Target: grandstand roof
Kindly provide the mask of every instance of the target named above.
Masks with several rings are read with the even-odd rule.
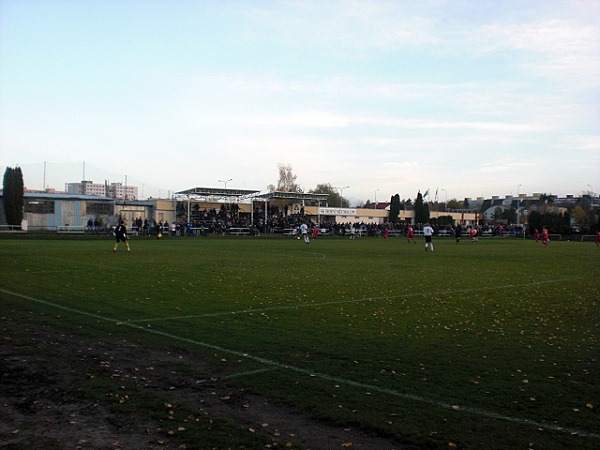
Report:
[[[251,196],[261,191],[254,190],[249,190],[229,189],[219,188],[197,187],[193,188],[177,192],[176,191],[174,195],[177,197],[217,197],[221,198],[228,197],[244,197]]]
[[[234,197],[238,198],[243,197],[262,200],[279,199],[311,201],[327,201],[328,194],[322,194],[295,192],[290,192],[274,191],[261,194],[256,190],[247,190],[201,187],[192,188],[174,193],[175,197],[203,197],[201,198],[214,197],[221,198]]]
[[[299,192],[288,192],[274,191],[255,196],[255,198],[264,199],[283,199],[302,200],[325,201],[328,199],[328,194],[305,193]]]

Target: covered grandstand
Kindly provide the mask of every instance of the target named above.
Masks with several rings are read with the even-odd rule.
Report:
[[[235,228],[240,230],[240,234],[250,233],[250,227],[259,224],[265,224],[272,220],[274,216],[280,215],[289,216],[310,216],[320,222],[320,208],[323,203],[327,203],[328,194],[273,191],[261,194],[260,191],[219,188],[196,187],[178,192],[173,194],[180,204],[178,208],[178,215],[185,215],[187,222],[202,222],[206,217],[206,209],[221,210],[225,209],[229,210],[229,219],[238,219],[239,222]],[[242,225],[241,216],[248,216],[249,222]],[[183,204],[185,204],[185,214],[183,214]],[[205,208],[201,211],[200,204]]]

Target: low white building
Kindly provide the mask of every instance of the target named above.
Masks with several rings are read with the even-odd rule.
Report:
[[[112,198],[92,195],[57,193],[24,192],[23,218],[28,232],[43,231],[74,232],[84,232],[88,227],[88,222],[98,223],[99,227],[115,226],[119,218],[123,218],[128,226],[132,226],[134,220],[138,218],[164,222],[167,221],[171,222],[175,221],[175,210],[176,204],[175,200],[154,199],[139,201],[116,200]],[[0,227],[6,227],[5,216],[3,206],[3,199],[0,192]]]

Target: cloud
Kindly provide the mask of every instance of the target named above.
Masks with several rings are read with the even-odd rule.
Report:
[[[489,52],[494,53],[505,51],[520,51],[520,66],[528,71],[548,78],[577,81],[571,88],[576,89],[587,88],[599,85],[597,75],[600,71],[600,31],[597,26],[568,20],[554,19],[514,24],[503,24],[499,23],[483,26],[472,33],[484,37],[479,50],[485,53]]]
[[[319,51],[342,53],[353,51],[380,50],[389,51],[404,45],[430,44],[435,41],[435,22],[428,15],[412,12],[411,2],[394,2],[330,1],[326,2],[316,1],[288,1],[278,4],[282,7],[274,7],[270,2],[268,8],[248,12],[250,20],[256,25],[269,28],[277,39],[291,46],[302,47],[311,46]]]
[[[387,162],[383,164],[383,167],[387,169],[410,169],[417,168],[420,166],[418,162],[414,161],[407,161],[403,162]]]
[[[472,173],[489,174],[505,173],[506,172],[513,171],[524,168],[528,168],[533,166],[536,164],[533,162],[514,162],[516,161],[508,162],[497,161],[495,162],[485,163],[481,164],[478,168],[472,171]]]

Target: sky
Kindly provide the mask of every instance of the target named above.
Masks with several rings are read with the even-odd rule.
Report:
[[[21,166],[26,187],[64,189],[64,184],[85,179],[136,184],[145,195],[163,196],[198,186],[267,191],[267,185],[278,183],[278,163],[289,165],[304,192],[329,183],[354,205],[368,200],[387,201],[397,193],[404,199],[429,191],[429,200],[440,200],[541,193],[563,196],[600,191],[600,3],[596,0],[370,0],[366,1],[170,0],[0,0],[0,168]]]

